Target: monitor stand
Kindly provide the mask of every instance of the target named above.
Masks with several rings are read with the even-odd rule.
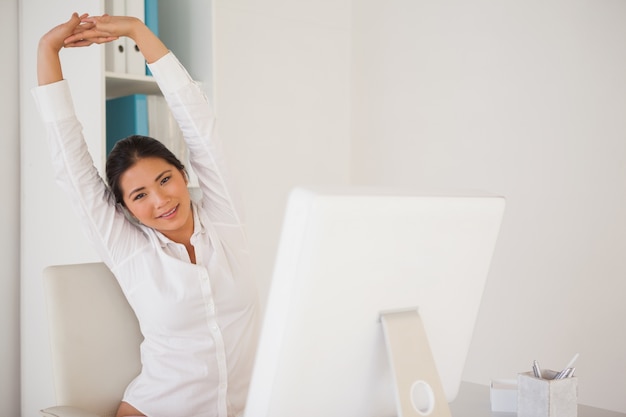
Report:
[[[395,383],[396,399],[398,410],[398,417],[451,417],[450,411],[428,341],[421,317],[416,309],[381,312],[381,318],[389,360],[391,365],[393,378]]]

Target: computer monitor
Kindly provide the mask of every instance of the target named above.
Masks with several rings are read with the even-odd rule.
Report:
[[[289,197],[244,417],[381,417],[398,415],[393,378],[380,317],[381,312],[416,307],[424,328],[447,401],[452,401],[456,396],[504,210],[504,199],[498,196],[480,195],[451,195],[351,187],[328,188],[296,188]]]

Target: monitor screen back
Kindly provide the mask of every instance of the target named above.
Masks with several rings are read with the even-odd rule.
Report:
[[[324,190],[298,188],[290,195],[286,212],[246,409],[245,417],[321,417],[380,417],[396,415],[394,389],[379,315],[381,311],[417,307],[422,320],[448,402],[456,397],[504,209],[504,198],[495,196],[449,196],[357,188]]]

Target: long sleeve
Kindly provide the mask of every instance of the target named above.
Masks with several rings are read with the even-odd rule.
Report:
[[[173,114],[181,129],[190,153],[190,160],[193,170],[197,175],[204,198],[204,204],[212,221],[216,224],[241,225],[241,220],[234,203],[235,199],[232,194],[233,186],[225,163],[220,141],[217,133],[214,112],[207,98],[200,88],[192,79],[174,55],[171,52],[149,66],[163,93]]]
[[[69,197],[72,206],[83,225],[83,229],[105,263],[111,268],[122,262],[130,253],[148,242],[139,229],[127,220],[122,210],[115,205],[113,198],[94,165],[83,136],[82,126],[76,117],[68,83],[64,80],[54,83],[34,88],[33,93],[39,109],[41,117],[46,127],[47,137],[56,181]]]

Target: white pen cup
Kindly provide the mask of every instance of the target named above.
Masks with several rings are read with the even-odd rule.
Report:
[[[532,371],[518,374],[517,417],[577,417],[577,402],[578,380],[576,377],[570,377],[559,379],[552,379],[560,373],[547,369],[541,371],[543,378],[537,378]]]

